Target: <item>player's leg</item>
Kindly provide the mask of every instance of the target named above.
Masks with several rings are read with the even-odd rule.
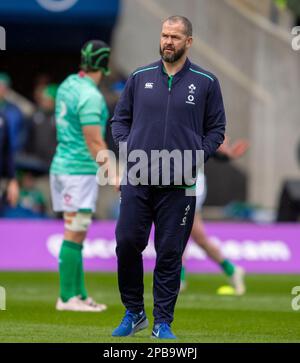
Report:
[[[65,303],[71,299],[80,295],[83,289],[86,296],[84,283],[82,289],[79,289],[78,278],[81,272],[82,254],[83,245],[82,244],[86,235],[86,231],[73,230],[80,228],[75,224],[78,224],[78,216],[77,212],[64,212],[64,220],[65,226],[64,237],[59,256],[60,291],[60,299]]]
[[[54,211],[64,211],[64,224],[65,226],[64,237],[59,256],[60,292],[60,298],[57,303],[57,310],[90,311],[101,311],[105,309],[105,306],[93,306],[88,299],[84,283],[82,256],[83,243],[89,226],[91,222],[93,205],[90,203],[95,197],[95,189],[97,186],[94,178],[86,176],[82,179],[82,176],[57,175],[51,175],[50,181],[51,183],[51,191]],[[81,204],[89,208],[80,209]],[[93,179],[94,184],[90,185]]]
[[[154,297],[154,308],[153,312],[154,318],[154,323],[153,336],[160,338],[175,338],[170,330],[170,326],[173,320],[175,306],[180,286],[180,276],[182,264],[182,256],[191,231],[193,221],[195,206],[195,197],[185,195],[185,190],[181,189],[169,190],[159,189],[154,192],[154,212],[155,234],[155,247],[157,255],[154,273],[153,293]]]
[[[82,254],[83,248],[83,243],[85,239],[88,228],[91,222],[92,213],[87,210],[82,211],[80,210],[77,212],[64,212],[65,227],[64,240],[61,249],[59,259],[60,283],[60,295],[63,303],[70,300],[74,301],[74,305],[77,305],[75,298],[79,300],[81,306],[76,306],[71,310],[82,311],[89,311],[98,312],[106,310],[106,305],[95,303],[93,299],[89,297],[85,286],[83,266],[83,258]],[[65,311],[66,306],[60,303],[61,308]]]
[[[84,228],[85,235],[82,241],[82,245],[83,243],[88,229],[92,222],[92,215],[96,208],[96,203],[98,196],[98,185],[94,175],[83,175],[75,177],[79,179],[78,184],[79,188],[78,193],[78,200],[77,204],[79,209],[76,216],[80,216],[80,226],[78,226],[79,232],[80,234]],[[88,295],[87,290],[85,285],[84,272],[83,260],[82,255],[79,261],[79,266],[77,274],[76,282],[77,290],[77,294],[80,298],[84,304],[90,307],[96,311],[103,311],[107,309],[107,305],[103,304],[96,303],[93,298]]]
[[[211,241],[207,235],[201,216],[201,212],[203,204],[205,200],[207,191],[206,184],[206,179],[203,173],[199,173],[197,178],[196,189],[196,210],[191,235],[192,238],[197,245],[205,251],[209,258],[218,264],[223,271],[229,278],[231,283],[235,289],[236,294],[242,295],[245,291],[244,274],[244,270],[238,266],[235,265],[229,260],[224,257],[220,248]],[[181,292],[186,286],[186,273],[184,263],[183,265],[181,275]]]
[[[204,225],[199,210],[195,214],[193,225],[191,233],[191,236],[194,242],[200,247],[205,250],[206,253],[212,260],[221,265],[225,260],[219,246],[212,243],[206,233]],[[225,273],[232,275],[235,267],[231,264]]]
[[[81,255],[80,255],[78,267],[76,275],[76,296],[79,296],[82,300],[86,300],[88,298],[88,294],[86,289],[84,276],[83,259],[82,255],[83,247],[83,243],[86,237],[87,231],[77,232],[75,232],[65,229],[64,239],[68,241],[73,241],[74,243],[78,243],[80,246]],[[70,220],[70,215],[69,213],[65,213],[67,220]],[[90,219],[91,217],[88,212],[88,214],[83,217]],[[76,217],[76,216],[75,212],[72,216],[73,218]],[[78,219],[78,215],[77,213],[77,217]]]
[[[185,255],[183,255],[182,261],[182,265],[180,279],[180,292],[184,291],[187,287],[186,270],[186,266]]]
[[[195,214],[201,211],[204,202],[206,197],[207,188],[206,187],[206,179],[203,172],[199,172],[197,177],[196,186],[196,197]],[[180,291],[184,291],[186,289],[187,285],[187,276],[185,262],[185,257],[183,257],[181,275],[180,287]]]
[[[238,266],[234,264],[229,260],[225,258],[219,246],[218,246],[211,241],[207,235],[201,216],[200,211],[196,212],[192,229],[191,236],[193,240],[198,246],[204,250],[210,259],[217,263],[226,275],[230,279],[231,283],[235,289],[235,291],[238,295],[245,293],[244,274],[243,269]]]

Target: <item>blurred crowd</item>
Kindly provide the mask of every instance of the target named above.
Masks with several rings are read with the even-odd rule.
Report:
[[[37,78],[32,95],[34,110],[29,116],[24,114],[17,102],[10,101],[8,96],[12,87],[10,75],[0,71],[0,194],[0,217],[13,218],[51,218],[56,217],[53,213],[51,208],[48,175],[49,169],[56,147],[55,106],[55,100],[58,84],[51,83],[49,75],[42,75]],[[105,95],[111,113],[124,86],[124,80],[120,77],[116,79],[110,79],[102,91]],[[117,213],[114,209],[114,199],[110,204],[108,214],[103,217],[115,218]],[[109,147],[113,150],[114,146],[109,128],[107,128],[106,139]]]

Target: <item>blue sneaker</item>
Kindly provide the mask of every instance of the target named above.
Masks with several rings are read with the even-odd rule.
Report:
[[[137,332],[148,327],[148,320],[144,311],[140,313],[133,313],[127,310],[124,317],[121,322],[119,326],[113,331],[112,336],[116,337],[131,336],[135,334]]]
[[[172,333],[170,325],[166,323],[162,323],[158,324],[155,324],[152,331],[152,338],[165,339],[177,339],[177,337]]]

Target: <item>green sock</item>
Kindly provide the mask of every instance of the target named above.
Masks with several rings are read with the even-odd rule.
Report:
[[[70,241],[64,240],[60,251],[59,258],[59,263],[60,285],[60,295],[61,299],[65,302],[71,298],[77,295],[77,283],[76,285],[78,268],[81,255],[82,246],[79,244]]]
[[[80,259],[78,268],[77,273],[77,281],[76,285],[77,291],[76,295],[80,295],[82,299],[86,299],[88,296],[85,286],[84,275],[83,263],[82,252],[80,255]]]
[[[230,277],[234,274],[235,270],[235,265],[230,262],[230,261],[226,259],[221,263],[220,264],[220,265],[226,275]]]
[[[181,274],[180,278],[181,282],[184,282],[186,279],[186,269],[183,265],[181,269]]]

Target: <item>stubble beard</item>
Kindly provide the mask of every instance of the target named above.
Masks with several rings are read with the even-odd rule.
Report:
[[[168,63],[174,63],[180,59],[181,59],[185,52],[185,47],[183,47],[179,49],[176,51],[173,49],[173,53],[168,55],[165,54],[164,51],[166,49],[165,47],[163,51],[161,47],[160,48],[160,55],[163,60]]]

